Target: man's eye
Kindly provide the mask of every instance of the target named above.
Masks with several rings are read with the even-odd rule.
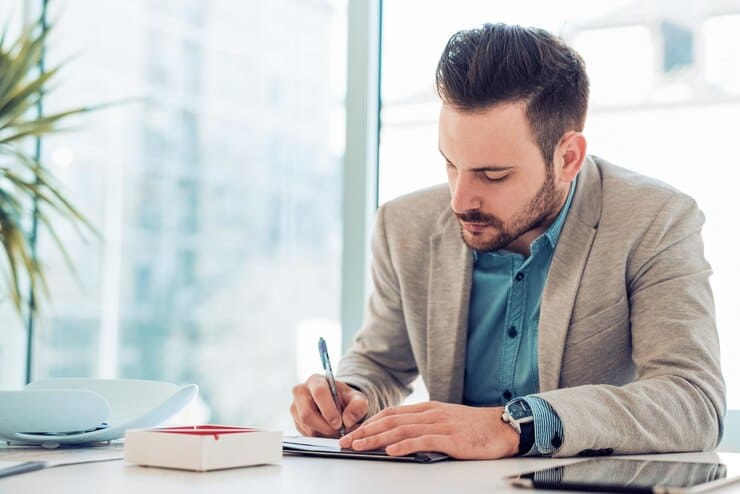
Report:
[[[483,175],[484,179],[488,182],[501,182],[508,178],[508,175],[506,175],[500,176],[502,175],[495,176],[489,175],[484,173]]]

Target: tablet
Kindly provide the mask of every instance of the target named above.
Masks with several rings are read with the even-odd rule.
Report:
[[[585,461],[527,473],[511,478],[512,485],[525,488],[610,492],[669,494],[695,493],[715,488],[740,479],[740,472],[729,470],[725,464],[692,462],[620,459],[592,459]]]

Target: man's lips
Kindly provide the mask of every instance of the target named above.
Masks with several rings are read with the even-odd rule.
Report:
[[[489,223],[478,223],[468,222],[462,221],[462,227],[466,230],[472,232],[480,232],[491,226]]]

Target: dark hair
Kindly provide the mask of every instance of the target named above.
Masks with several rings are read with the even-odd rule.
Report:
[[[542,29],[500,24],[487,24],[475,29],[459,31],[450,38],[439,61],[436,72],[436,90],[443,102],[459,110],[468,111],[484,110],[497,103],[520,101],[526,102],[526,113],[533,135],[546,163],[551,164],[555,148],[566,130],[583,130],[588,101],[589,84],[582,58],[559,38]]]

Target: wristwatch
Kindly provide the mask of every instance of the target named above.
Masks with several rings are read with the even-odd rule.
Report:
[[[534,444],[534,420],[532,411],[527,402],[521,398],[517,398],[507,403],[504,408],[501,418],[504,422],[508,423],[520,436],[519,448],[518,453],[521,456],[529,452]]]

